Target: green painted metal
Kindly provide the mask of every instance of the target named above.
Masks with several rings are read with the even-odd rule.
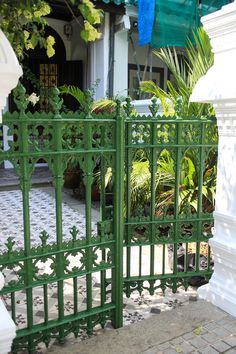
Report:
[[[214,178],[213,165],[216,166],[217,148],[217,134],[215,118],[196,118],[182,119],[178,117],[156,117],[156,103],[154,102],[151,108],[152,116],[129,118],[125,120],[126,144],[125,150],[126,174],[126,187],[125,200],[126,212],[124,245],[126,256],[125,264],[124,291],[128,297],[134,290],[141,293],[145,289],[152,294],[159,289],[164,291],[170,287],[174,293],[182,285],[186,290],[190,283],[207,281],[212,273],[212,261],[207,243],[209,238],[212,237],[211,230],[213,223],[212,211],[213,203],[206,200],[206,189],[211,188],[212,184],[208,177]],[[147,187],[139,188],[132,186],[136,161],[148,164],[148,172],[143,173],[145,181],[149,181]],[[194,168],[191,164],[191,157],[195,164],[196,168],[192,176],[182,178],[186,170],[186,164]],[[184,186],[188,183],[187,178],[194,178],[195,189]],[[138,197],[143,188],[143,196],[148,195],[144,204]],[[158,203],[165,194],[170,196],[164,200],[163,204],[158,206]],[[164,171],[162,165],[166,155],[169,159]],[[132,260],[139,253],[138,261],[135,265]],[[161,176],[166,172],[167,183]],[[186,197],[192,193],[192,199]],[[143,184],[142,178],[138,177]]]
[[[101,160],[105,169],[113,165],[117,168],[122,164],[121,146],[118,140],[124,128],[123,121],[114,117],[104,119],[92,117],[88,114],[61,114],[60,110],[62,102],[59,97],[57,88],[53,90],[51,100],[52,113],[25,113],[27,102],[24,89],[20,84],[14,97],[19,111],[12,114],[7,113],[4,117],[4,124],[9,127],[9,134],[15,136],[9,151],[0,150],[0,161],[7,160],[12,162],[20,179],[23,199],[24,233],[24,249],[17,249],[14,239],[9,236],[6,247],[6,252],[0,255],[0,268],[8,280],[9,270],[14,272],[16,276],[14,281],[7,282],[0,294],[5,298],[11,296],[11,310],[13,321],[19,314],[19,306],[18,295],[21,290],[26,291],[27,316],[27,323],[24,329],[18,329],[16,338],[13,345],[13,353],[26,349],[31,353],[35,353],[38,343],[44,342],[47,346],[52,338],[56,338],[59,343],[63,343],[68,333],[74,333],[76,337],[81,330],[86,330],[90,335],[97,324],[103,326],[109,318],[116,327],[121,326],[121,314],[122,286],[112,289],[112,297],[107,298],[107,272],[111,271],[121,284],[120,275],[122,271],[121,256],[121,248],[122,240],[121,225],[118,221],[119,211],[122,207],[123,199],[118,188],[121,183],[114,178],[113,194],[117,204],[111,203],[110,208],[114,217],[114,228],[112,215],[108,221],[105,217],[99,224],[97,234],[93,236],[91,228],[91,188],[94,181],[93,171]],[[56,244],[49,244],[47,232],[41,229],[40,236],[41,244],[36,247],[31,247],[31,224],[29,198],[31,179],[37,161],[42,158],[46,161],[52,173],[55,192],[56,224]],[[68,242],[64,240],[62,221],[62,197],[63,175],[66,168],[68,159],[72,155],[77,157],[82,170],[85,187],[85,200],[86,230],[84,238],[80,238],[75,224],[71,230],[71,238]],[[33,313],[33,294],[36,289],[41,289],[44,313],[43,323],[35,324],[35,313]],[[101,285],[101,304],[96,304],[92,294],[92,279],[95,273],[100,274],[102,280]],[[67,295],[64,291],[64,282],[71,282],[73,286],[73,314],[65,312],[65,305],[68,300]],[[49,292],[52,286],[56,288],[58,311],[56,318],[52,318],[50,311]],[[86,300],[85,309],[81,310],[78,305],[79,289],[83,276],[86,280]],[[43,263],[49,262],[51,271],[41,274],[39,265]],[[77,264],[71,268],[70,263],[71,257],[77,257]]]
[[[108,117],[100,117],[85,113],[61,113],[62,102],[57,89],[53,89],[50,101],[52,113],[30,113],[26,111],[28,103],[24,89],[20,84],[14,94],[18,112],[6,113],[3,118],[3,124],[9,127],[9,132],[14,138],[8,151],[0,150],[0,161],[10,160],[19,176],[23,199],[24,249],[18,249],[13,238],[9,237],[6,244],[6,252],[0,255],[0,269],[6,276],[6,283],[0,294],[3,298],[10,297],[12,318],[16,322],[18,311],[18,293],[22,290],[26,291],[27,323],[24,329],[18,329],[12,350],[16,353],[27,348],[29,353],[35,353],[37,345],[42,342],[48,345],[52,338],[56,338],[59,343],[64,343],[66,336],[72,332],[76,337],[82,329],[90,335],[97,324],[104,326],[107,320],[111,320],[115,328],[122,327],[123,291],[129,296],[135,289],[141,293],[145,288],[152,294],[160,287],[163,291],[168,287],[174,292],[182,285],[187,289],[193,277],[203,277],[208,280],[212,273],[209,247],[207,248],[208,256],[204,268],[201,263],[201,245],[211,237],[212,214],[205,196],[213,167],[208,160],[216,156],[217,143],[216,124],[215,119],[201,118],[182,119],[173,117],[158,117],[156,102],[151,107],[152,116],[147,117],[139,116],[130,118],[131,106],[128,100],[125,110],[117,101],[117,111]],[[55,192],[56,224],[56,241],[53,245],[48,242],[49,236],[45,230],[41,230],[40,235],[41,244],[36,247],[31,246],[31,223],[29,199],[32,175],[37,161],[42,158],[46,161],[52,174]],[[72,156],[76,157],[83,172],[83,182],[85,186],[85,211],[86,221],[84,238],[80,238],[75,224],[72,228],[70,241],[64,241],[62,217],[62,198],[63,176],[68,160]],[[91,194],[96,175],[99,176],[100,198],[100,217],[96,235],[92,235]],[[143,180],[148,182],[144,189],[138,187],[138,191],[133,188],[133,178],[134,164],[139,161],[149,165]],[[35,290],[40,288],[42,292],[44,315],[43,322],[35,325],[35,314],[33,310],[33,295]],[[73,313],[68,314],[65,310],[67,295],[64,291],[64,283],[69,280],[73,285]],[[50,318],[49,288],[56,286],[58,310],[56,318]],[[80,310],[78,290],[83,276],[86,280],[86,309]],[[100,274],[100,303],[94,303],[92,282],[95,272]],[[161,167],[164,157],[169,159],[170,173],[169,179],[170,187],[161,178]],[[192,200],[184,201],[184,184],[193,184],[193,179],[195,184]],[[188,179],[183,180],[183,175],[189,165],[193,171],[190,157],[194,157],[196,166],[195,172]],[[40,263],[51,262],[50,273],[40,273]],[[182,246],[183,250],[183,269],[179,269],[179,250]],[[159,205],[164,193],[169,193],[171,185],[171,192],[168,200]],[[70,257],[77,257],[76,266],[70,268]],[[8,282],[9,271],[14,271],[16,278],[12,281]],[[107,183],[108,171],[112,172],[109,183]],[[188,252],[195,244],[195,251]],[[172,265],[172,270],[168,265],[168,258]]]

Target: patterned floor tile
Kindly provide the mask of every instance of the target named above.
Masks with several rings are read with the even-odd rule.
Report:
[[[40,233],[44,230],[48,233],[49,237],[48,242],[51,244],[56,241],[56,225],[55,200],[50,194],[38,189],[32,189],[30,192],[30,208],[31,230],[31,240],[32,246],[37,246],[41,244],[40,237],[39,239]],[[0,251],[6,250],[5,244],[8,237],[12,237],[16,243],[15,245],[15,249],[19,249],[23,248],[23,225],[22,202],[22,196],[21,191],[17,190],[9,191],[0,192],[1,208],[0,231],[1,229]],[[71,239],[70,229],[75,225],[79,231],[79,237],[82,238],[85,236],[85,214],[77,211],[71,208],[64,202],[62,206],[63,214],[62,218],[63,220],[63,238],[65,241]],[[96,236],[97,228],[96,224],[97,220],[93,220],[92,225],[92,234]]]

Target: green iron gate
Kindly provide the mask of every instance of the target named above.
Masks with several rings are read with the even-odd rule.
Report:
[[[156,106],[154,101],[151,109],[153,116],[146,117],[142,116],[126,119],[125,124],[126,141],[125,146],[126,179],[125,192],[125,202],[126,210],[124,244],[124,289],[127,296],[137,289],[140,293],[146,288],[152,295],[159,287],[163,292],[167,288],[171,288],[174,293],[182,285],[186,290],[190,283],[200,284],[209,279],[212,273],[212,261],[208,244],[208,239],[212,237],[211,230],[213,223],[212,215],[216,180],[217,132],[215,119],[200,118],[182,119],[178,117],[155,117]]]
[[[63,344],[67,335],[73,332],[76,337],[82,329],[91,334],[97,324],[102,326],[110,319],[115,328],[122,327],[123,291],[129,296],[135,289],[141,293],[146,288],[152,295],[159,287],[164,291],[168,286],[174,293],[181,284],[186,288],[194,277],[209,278],[212,272],[211,267],[210,251],[207,242],[211,236],[212,214],[212,201],[214,192],[217,139],[215,119],[187,119],[156,117],[155,101],[152,108],[153,116],[125,118],[123,110],[119,104],[115,113],[108,116],[92,116],[89,112],[78,114],[73,113],[59,114],[62,103],[55,88],[51,100],[52,113],[26,113],[28,103],[23,86],[18,86],[15,99],[19,113],[5,114],[3,123],[9,128],[8,135],[14,136],[8,151],[0,150],[0,160],[11,160],[19,179],[22,196],[24,232],[24,247],[20,250],[11,234],[5,243],[5,252],[0,255],[0,269],[6,277],[6,283],[0,294],[6,302],[15,322],[19,313],[19,294],[25,293],[26,321],[24,327],[19,327],[13,345],[13,354],[25,348],[31,353],[35,353],[38,343],[48,344],[53,337]],[[32,236],[31,229],[30,199],[32,174],[39,159],[45,159],[52,173],[55,192],[56,228],[56,238],[53,243],[45,230],[40,230],[37,236],[41,243],[33,247],[31,243]],[[76,225],[71,226],[70,237],[64,235],[63,204],[62,198],[63,174],[70,158],[76,159],[83,173],[83,181],[85,188],[85,234],[82,238]],[[100,220],[97,224],[97,232],[92,232],[91,191],[95,179],[99,180],[100,196]],[[40,324],[36,320],[33,304],[36,289],[41,291],[43,314]],[[64,287],[69,281],[72,287],[73,303],[71,313],[65,312],[68,296]],[[53,287],[57,302],[57,313],[51,316],[49,293]],[[93,300],[93,277],[96,273],[99,278],[99,299]],[[84,308],[80,307],[79,296],[82,281],[85,287]],[[205,249],[204,263],[202,257],[202,245]],[[130,115],[128,102],[125,115]],[[42,263],[47,265],[47,271],[43,271]]]
[[[25,113],[28,104],[23,86],[19,86],[15,100],[19,113],[5,114],[3,123],[9,127],[8,135],[13,136],[9,151],[0,151],[0,159],[11,161],[20,180],[20,186],[22,193],[24,236],[24,249],[18,249],[13,238],[9,237],[6,243],[6,252],[0,255],[0,269],[6,277],[5,287],[0,291],[3,298],[8,301],[8,307],[15,322],[19,312],[18,307],[22,301],[26,303],[26,322],[23,328],[18,329],[16,338],[13,345],[13,352],[17,353],[21,349],[27,348],[30,353],[35,353],[37,344],[44,342],[47,346],[52,338],[57,338],[60,343],[64,343],[65,337],[70,333],[74,333],[76,337],[82,328],[91,334],[97,324],[104,326],[105,322],[110,319],[115,327],[122,327],[122,214],[123,202],[122,198],[123,180],[123,142],[124,138],[123,127],[123,119],[118,112],[119,118],[94,119],[88,114],[69,114],[61,116],[59,112],[62,102],[58,95],[59,91],[54,89],[51,104],[53,113],[46,114],[34,113],[36,114]],[[29,198],[32,173],[36,162],[42,158],[46,161],[52,174],[55,191],[56,225],[56,240],[52,245],[49,241],[49,235],[42,229],[39,233],[40,244],[35,247],[31,247],[31,223]],[[62,198],[63,176],[68,160],[71,156],[78,159],[79,165],[83,172],[83,180],[85,187],[85,237],[81,238],[76,224],[71,229],[71,236],[69,241],[64,240],[63,227]],[[91,221],[91,193],[94,171],[100,167],[101,190],[104,184],[102,172],[109,168],[115,171],[113,179],[113,201],[108,208],[102,205],[101,218],[96,235],[92,234]],[[35,323],[36,315],[33,311],[34,294],[36,290],[40,290],[42,295],[43,309],[43,317],[40,323]],[[73,290],[73,313],[66,314],[64,309],[68,297],[64,292],[65,282],[71,282]],[[100,274],[100,299],[94,304],[92,284],[94,274]],[[53,285],[55,289],[58,310],[56,315],[51,319],[49,292]],[[86,291],[85,310],[81,310],[78,305],[80,283],[85,277]],[[42,271],[42,264],[49,264],[48,271]],[[101,193],[101,200],[105,202],[104,189]],[[76,259],[73,268],[70,264],[72,259]],[[107,273],[112,281],[107,281]],[[22,291],[25,296],[22,300]]]

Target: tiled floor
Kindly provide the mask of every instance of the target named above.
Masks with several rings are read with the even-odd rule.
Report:
[[[31,242],[32,246],[36,246],[40,245],[40,233],[44,230],[48,233],[49,237],[48,241],[50,244],[56,241],[56,223],[55,200],[51,195],[40,189],[31,189],[30,196]],[[4,245],[8,237],[12,237],[16,243],[15,247],[18,249],[23,248],[23,223],[22,200],[22,194],[20,190],[14,190],[10,191],[4,191],[0,192],[1,209],[0,228],[1,232],[0,247],[0,252],[7,248]],[[75,224],[79,231],[79,237],[81,238],[85,236],[85,209],[83,204],[78,212],[72,208],[66,202],[65,201],[62,206],[63,214],[62,222],[63,230],[63,238],[65,241],[71,239],[70,230]],[[92,231],[95,236],[97,230],[96,221],[96,215],[93,214]]]

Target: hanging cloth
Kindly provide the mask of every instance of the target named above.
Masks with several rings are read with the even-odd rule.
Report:
[[[151,44],[152,47],[157,48],[168,46],[179,46],[183,47],[186,46],[186,41],[187,37],[191,37],[194,29],[199,26],[200,21],[199,18],[197,2],[196,0],[155,0],[156,3],[155,8],[155,19],[153,29]]]
[[[153,25],[154,23],[155,4],[155,0],[138,0],[138,22],[139,40],[139,44],[140,46],[148,44],[151,42]]]
[[[202,0],[201,3],[201,16],[204,16],[216,11],[220,9],[221,9],[221,7],[228,4],[232,2],[234,0]]]

